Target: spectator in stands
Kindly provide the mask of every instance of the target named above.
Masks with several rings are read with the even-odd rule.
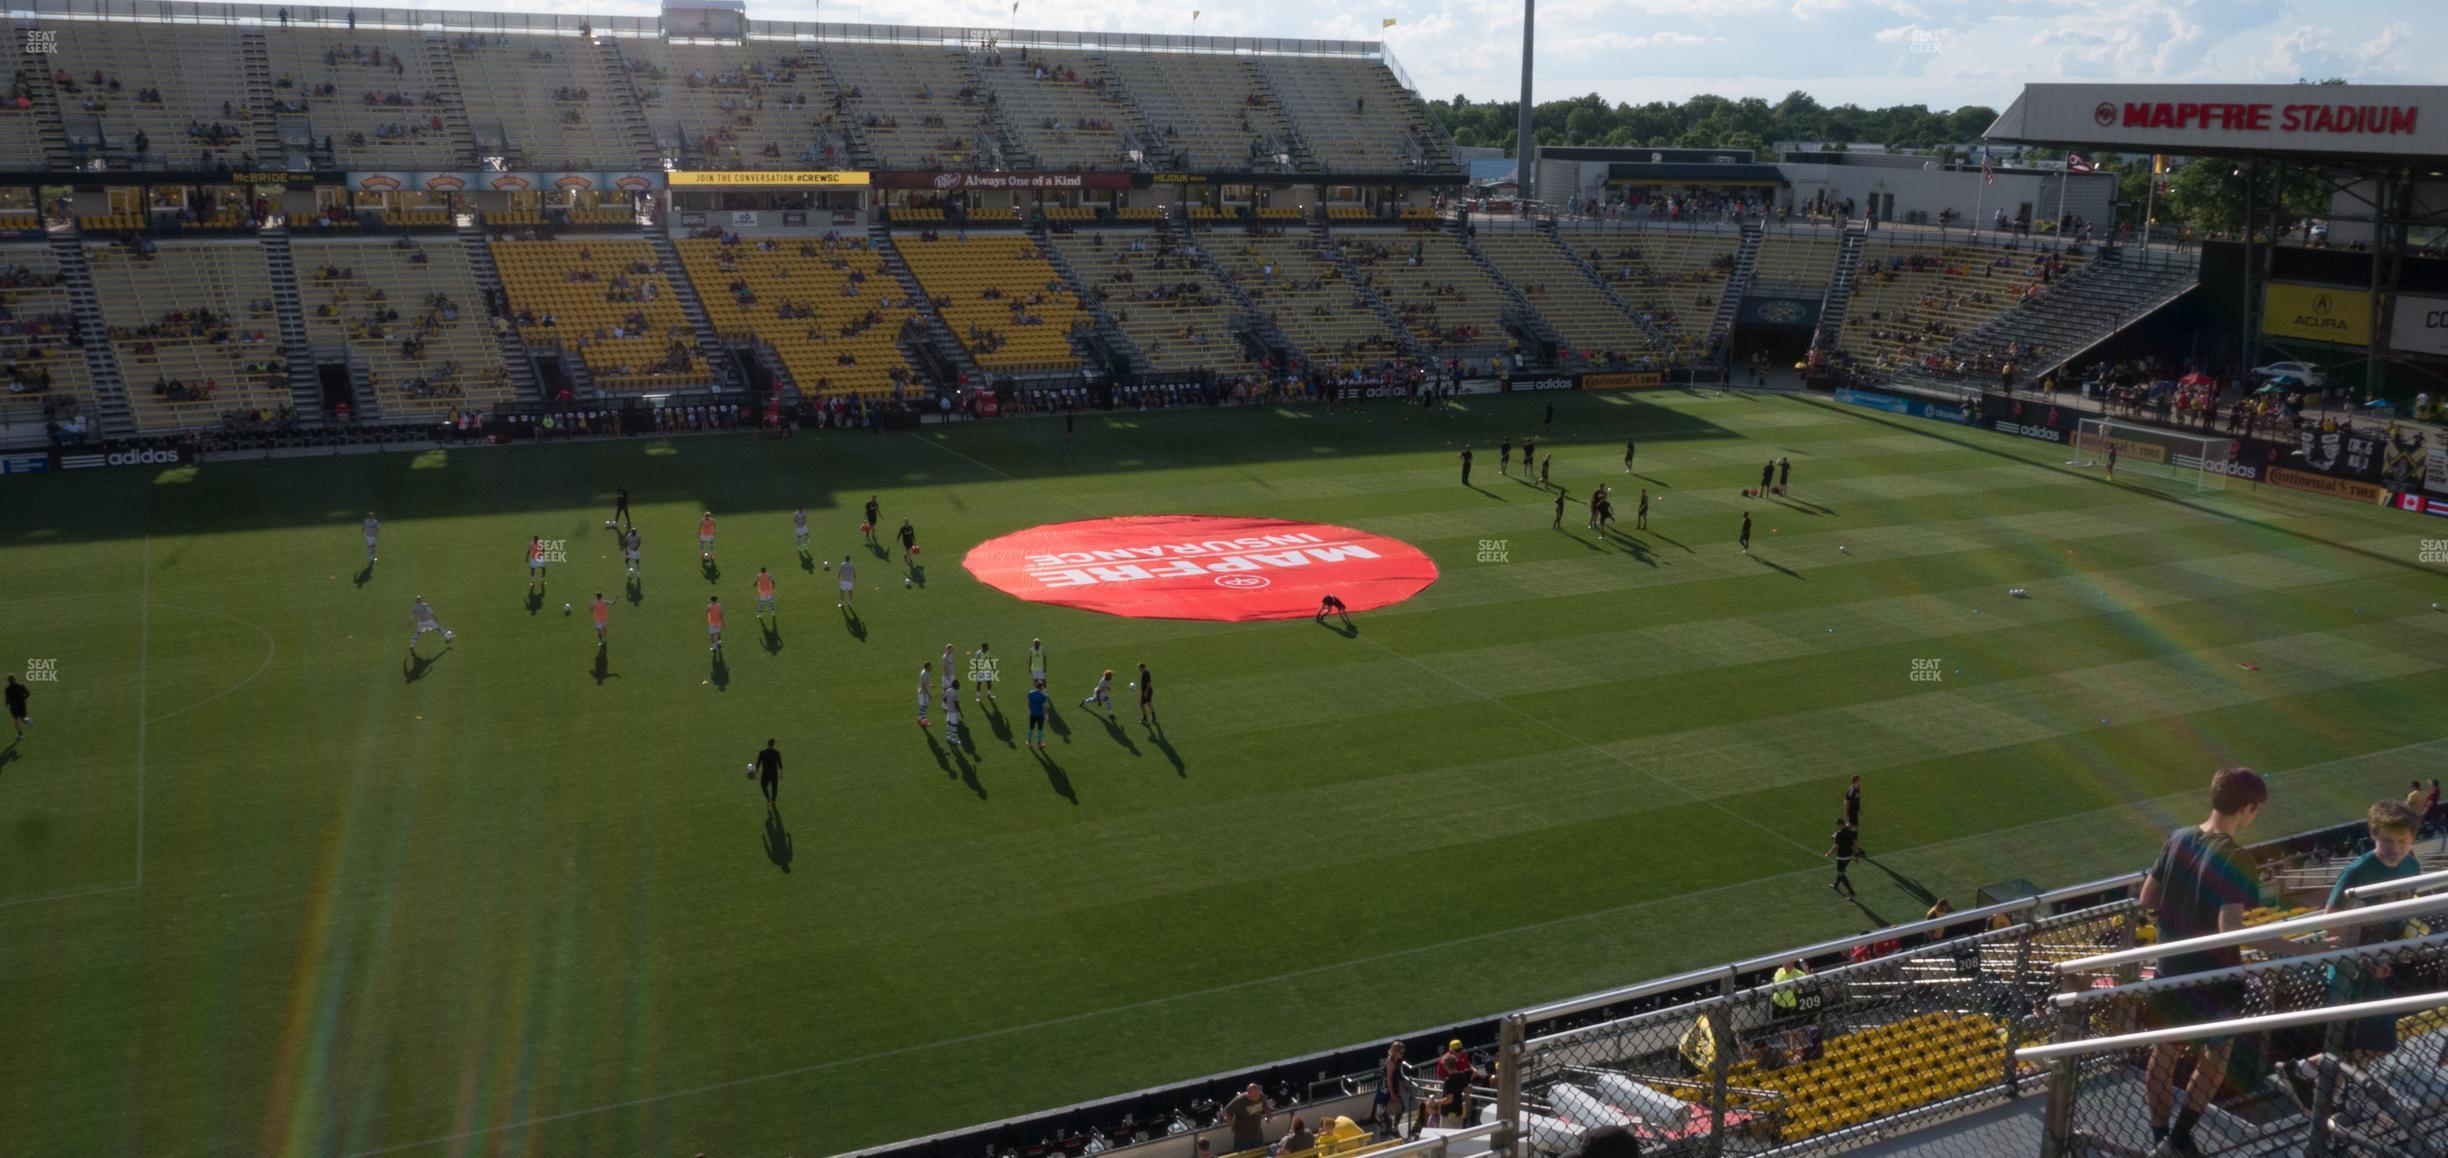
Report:
[[[2161,945],[2244,927],[2244,912],[2258,900],[2257,874],[2251,858],[2236,838],[2256,820],[2269,795],[2265,780],[2250,769],[2237,767],[2218,770],[2211,785],[2211,812],[2202,823],[2172,833],[2140,888],[2140,905],[2156,917]],[[2209,1103],[2226,1082],[2232,1038],[2169,1043],[2151,1048],[2144,1092],[2156,1154],[2181,1156],[2198,1155],[2192,1134]],[[2229,1019],[2241,1014],[2246,994],[2242,981],[2229,980],[2169,991],[2151,1012],[2155,1029]],[[2159,977],[2176,977],[2232,968],[2243,964],[2240,946],[2162,956]],[[2174,1079],[2179,1063],[2188,1053],[2197,1055],[2183,1110],[2176,1113]]]
[[[1380,1066],[1378,1085],[1372,1107],[1376,1125],[1380,1132],[1391,1136],[1399,1132],[1399,1125],[1405,1115],[1407,1087],[1404,1070],[1405,1043],[1398,1040],[1391,1044]]]
[[[1263,1137],[1263,1122],[1267,1107],[1261,1087],[1252,1082],[1246,1089],[1223,1106],[1219,1116],[1231,1135],[1233,1153],[1262,1149],[1267,1145]]]
[[[2423,820],[2416,806],[2385,799],[2371,806],[2366,819],[2373,847],[2348,865],[2337,879],[2325,905],[2325,911],[2334,912],[2359,906],[2347,896],[2350,889],[2418,876],[2424,870],[2412,852]],[[2332,1005],[2384,999],[2400,992],[2388,963],[2372,962],[2359,969],[2332,964],[2326,976]],[[2398,1041],[2397,1018],[2385,1016],[2357,1019],[2346,1026],[2345,1047],[2350,1058],[2362,1064],[2397,1048]],[[2343,933],[2349,943],[2358,946],[2381,944],[2404,937],[2406,921],[2372,923]]]
[[[1276,1145],[1273,1152],[1277,1155],[1293,1155],[1316,1148],[1316,1134],[1310,1130],[1302,1116],[1296,1114],[1292,1117],[1287,1133]]]

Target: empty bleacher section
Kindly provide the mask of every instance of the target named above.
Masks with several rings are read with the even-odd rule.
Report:
[[[969,239],[897,237],[894,244],[949,328],[981,368],[991,372],[1055,371],[1075,368],[1079,360],[1070,343],[1071,332],[1090,321],[1078,299],[1047,260],[1033,238],[1008,233]]]
[[[83,408],[91,397],[89,370],[77,339],[73,305],[57,257],[47,245],[0,246],[0,407],[5,407],[5,426],[38,425],[46,415],[62,418]]]
[[[1809,290],[1813,296],[1823,295],[1831,280],[1838,254],[1839,239],[1834,235],[1820,236],[1771,231],[1762,235],[1753,281],[1753,286]]]
[[[1232,327],[1236,307],[1229,290],[1210,275],[1194,256],[1178,251],[1166,234],[1118,231],[1060,235],[1053,240],[1083,284],[1159,373],[1209,371],[1223,377],[1259,371]]]
[[[1708,327],[1730,274],[1740,236],[1732,232],[1695,232],[1663,230],[1559,230],[1559,238],[1576,248],[1622,299],[1673,341],[1678,354],[1689,358],[1704,351]]]
[[[1501,353],[1513,343],[1502,321],[1512,302],[1453,235],[1437,229],[1338,231],[1332,236],[1343,245],[1346,258],[1431,356],[1448,356]]]
[[[1106,63],[1148,119],[1154,156],[1177,168],[1265,171],[1289,167],[1277,164],[1276,156],[1289,154],[1293,133],[1252,65],[1237,57],[1224,55],[1118,51],[1105,56]]]
[[[1232,277],[1254,303],[1316,367],[1355,367],[1400,356],[1401,344],[1333,261],[1318,251],[1319,237],[1306,231],[1297,233],[1202,233],[1198,244]]]
[[[826,47],[822,56],[844,99],[844,109],[858,127],[877,167],[912,169],[990,168],[998,159],[986,96],[969,78],[956,51],[940,47],[854,44]]]
[[[95,291],[140,430],[149,433],[214,425],[228,415],[274,415],[290,404],[285,357],[278,339],[271,278],[262,245],[251,240],[143,243],[140,249],[121,243],[87,245],[86,254]]]
[[[887,393],[915,379],[898,341],[916,313],[879,253],[863,237],[728,244],[713,238],[686,239],[677,243],[686,270],[717,332],[727,339],[756,338],[771,344],[799,391],[810,396]]]
[[[2072,269],[2081,259],[1994,248],[1877,240],[1865,241],[1837,344],[1862,369],[1884,372],[1916,364],[1957,337],[1977,329]]]
[[[850,141],[837,120],[835,92],[817,57],[810,51],[761,41],[742,44],[671,43],[649,37],[620,42],[629,82],[658,141],[692,168],[769,169],[848,166],[852,160]]]
[[[284,149],[291,154],[315,153],[329,140],[331,166],[348,169],[460,169],[475,165],[474,143],[467,133],[463,115],[444,90],[450,86],[437,76],[423,37],[408,33],[298,30],[266,34],[265,43],[272,80],[273,111]]]
[[[464,247],[451,237],[424,241],[403,238],[392,241],[297,241],[293,247],[301,305],[311,346],[318,362],[339,351],[363,361],[381,413],[387,420],[436,415],[453,409],[484,410],[511,400],[512,393],[502,356]]]
[[[1317,163],[1345,172],[1396,173],[1445,162],[1447,154],[1425,110],[1381,62],[1355,59],[1268,57],[1257,59],[1256,67]]]
[[[597,389],[616,392],[654,391],[709,385],[713,377],[690,327],[649,245],[640,239],[592,238],[582,241],[495,241],[491,247],[517,327],[529,346],[558,350],[582,362]]]
[[[1579,357],[1591,363],[1632,362],[1660,357],[1646,330],[1624,312],[1588,277],[1580,263],[1564,250],[1553,235],[1538,229],[1482,229],[1475,239],[1478,246]]]
[[[1125,164],[1125,132],[1131,121],[1129,110],[1093,56],[1050,50],[1012,50],[972,54],[970,60],[994,95],[1011,134],[1034,168],[1050,170],[1109,169]]]
[[[616,112],[617,89],[627,78],[604,75],[600,45],[575,37],[466,35],[450,40],[451,63],[460,84],[471,129],[482,155],[524,159],[511,168],[562,168],[588,170],[630,167],[641,162],[640,150]]]
[[[42,59],[49,61],[67,139],[87,157],[102,156],[113,166],[222,168],[253,155],[253,126],[237,28],[223,25],[80,21],[56,26],[56,52]],[[200,164],[209,155],[221,163]]]
[[[37,86],[45,82],[32,65],[15,70],[5,100],[0,100],[0,163],[21,171],[47,167],[48,155],[45,140],[47,130],[45,109],[37,102]],[[40,61],[40,56],[24,56],[23,61]]]

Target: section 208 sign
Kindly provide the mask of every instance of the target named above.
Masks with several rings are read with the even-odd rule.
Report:
[[[1295,618],[1315,614],[1325,596],[1334,595],[1353,613],[1403,601],[1436,581],[1439,570],[1427,555],[1408,543],[1352,528],[1261,517],[1169,515],[1094,519],[1038,526],[985,541],[964,556],[963,566],[981,581],[1020,599],[1129,617],[1237,621]]]

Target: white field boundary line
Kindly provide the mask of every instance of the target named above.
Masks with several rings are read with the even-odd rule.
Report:
[[[1084,1021],[1420,955],[1438,954],[1463,946],[1715,895],[1761,884],[1818,874],[1826,870],[1813,866],[1601,909],[1335,962],[1006,1027],[898,1047],[632,1099],[530,1118],[520,1121],[350,1152],[345,1158],[366,1158],[426,1147],[444,1146],[486,1136],[779,1080],[863,1065],[904,1055],[1042,1031]],[[1917,845],[1888,854],[1893,858],[2100,815],[2146,809],[2166,802],[2199,801],[2200,791],[2189,789],[2179,793],[2128,801],[2095,809]],[[2269,774],[2273,779],[2290,778],[2342,764],[2379,759],[2419,748],[2448,744],[2448,738],[2436,738],[2319,762]]]

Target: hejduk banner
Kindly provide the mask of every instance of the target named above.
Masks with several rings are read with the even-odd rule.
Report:
[[[1315,614],[1329,594],[1354,613],[1403,601],[1437,580],[1438,568],[1425,553],[1402,541],[1347,527],[1244,516],[1167,515],[1086,520],[1033,527],[981,543],[966,555],[962,565],[983,583],[1020,599],[1128,617],[1236,621],[1298,618]]]

